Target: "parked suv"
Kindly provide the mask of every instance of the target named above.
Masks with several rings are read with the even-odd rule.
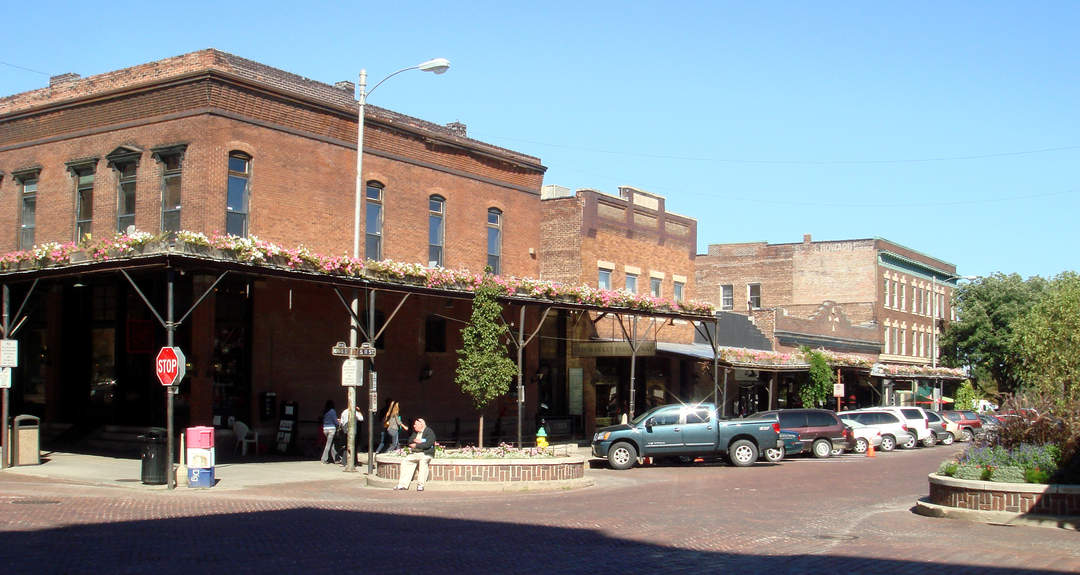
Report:
[[[854,411],[840,412],[841,421],[851,421],[878,429],[882,436],[880,449],[886,452],[894,450],[897,446],[907,444],[913,440],[914,435],[909,431],[907,426],[898,415],[887,411],[868,409]]]
[[[753,418],[778,416],[780,429],[797,432],[799,441],[810,445],[810,450],[816,458],[828,458],[834,450],[848,451],[853,448],[854,442],[851,432],[840,420],[834,411],[822,409],[783,409],[760,412],[749,417]]]
[[[936,435],[930,427],[926,411],[918,407],[910,407],[884,406],[882,407],[868,408],[861,410],[855,410],[848,413],[855,413],[863,411],[884,411],[896,415],[913,436],[907,443],[897,443],[903,448],[914,448],[918,442],[925,446],[931,446],[936,444]]]
[[[960,426],[961,439],[964,441],[970,441],[974,439],[975,435],[981,432],[982,427],[982,423],[977,414],[972,411],[961,411],[952,410],[941,412],[942,416]]]

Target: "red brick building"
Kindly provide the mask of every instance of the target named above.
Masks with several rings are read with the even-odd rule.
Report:
[[[543,187],[540,261],[542,278],[558,282],[632,292],[675,301],[695,300],[694,259],[697,237],[697,220],[668,211],[665,198],[628,186],[620,187],[618,197],[587,189],[574,192],[558,186]],[[681,400],[702,399],[713,390],[711,379],[704,382],[694,360],[657,352],[657,342],[691,343],[694,338],[694,324],[680,320],[652,319],[612,313],[592,314],[564,321],[565,329],[549,334],[569,342],[568,372],[571,378],[582,378],[583,399],[577,403],[586,431],[605,425],[631,410],[631,396],[634,400],[633,413],[641,413],[650,406]],[[641,347],[633,353],[629,344],[612,344],[618,340],[636,342]],[[631,356],[636,358],[632,375],[630,370]],[[630,389],[631,374],[634,378],[633,395]]]
[[[940,334],[951,315],[951,295],[957,279],[956,266],[883,239],[868,239],[813,242],[808,234],[801,243],[773,244],[762,242],[709,245],[708,253],[695,257],[697,288],[702,297],[717,303],[721,309],[749,315],[774,342],[778,352],[793,351],[805,346],[858,355],[883,365],[896,366],[901,376],[883,377],[885,385],[881,387],[885,401],[911,402],[927,400],[919,397],[919,380],[923,380],[924,389],[930,378],[902,375],[934,364],[934,329]],[[852,370],[845,379],[856,388],[851,402],[876,405],[884,399],[877,394],[879,370],[876,375],[870,370]],[[781,389],[780,396],[791,395],[795,388]],[[905,381],[894,388],[899,397],[894,396],[892,381]]]
[[[84,78],[74,74],[53,77],[46,88],[0,98],[0,254],[37,245],[108,237],[131,226],[151,234],[180,230],[227,233],[338,255],[351,253],[356,174],[357,104],[351,83],[328,85],[216,50],[206,50]],[[540,190],[545,169],[538,158],[468,138],[463,125],[442,126],[369,105],[365,119],[361,256],[479,271],[490,265],[501,275],[535,277],[540,274]],[[236,417],[268,432],[278,417],[270,402],[298,401],[301,421],[315,421],[328,397],[343,405],[339,359],[330,357],[329,346],[348,337],[348,314],[332,291],[321,285],[233,273],[214,285],[215,274],[205,270],[176,276],[178,306],[184,309],[213,284],[213,292],[176,332],[192,366],[179,399],[180,426]],[[30,293],[14,401],[16,412],[39,413],[47,424],[161,424],[162,389],[153,380],[150,357],[165,342],[153,316],[126,279],[115,274],[73,277],[46,282],[31,292],[29,283],[12,283],[14,301]],[[425,415],[442,436],[467,434],[476,416],[452,381],[461,322],[468,320],[469,302],[433,296],[415,298],[389,321],[402,296],[389,292],[375,301],[377,323],[390,322],[378,345],[379,393],[400,399],[405,417]],[[130,271],[155,305],[163,302],[163,275]],[[491,406],[492,420],[504,420],[504,434],[512,429],[505,404]],[[525,351],[530,374],[537,367],[536,346]]]

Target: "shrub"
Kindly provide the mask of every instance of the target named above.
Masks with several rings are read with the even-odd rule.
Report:
[[[1044,484],[1049,483],[1052,475],[1050,471],[1036,468],[1031,469],[1026,469],[1024,473],[1024,480],[1029,483]]]
[[[954,461],[945,461],[941,463],[936,474],[950,477],[955,476],[958,466],[958,464]]]
[[[959,464],[957,467],[953,476],[958,479],[971,480],[980,480],[984,479],[984,472],[987,472],[987,468],[968,464]]]
[[[990,468],[988,479],[994,482],[1017,483],[1022,483],[1026,482],[1025,475],[1025,471],[1022,467],[1014,466],[998,467]]]

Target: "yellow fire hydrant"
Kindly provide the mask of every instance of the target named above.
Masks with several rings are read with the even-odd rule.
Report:
[[[536,434],[536,443],[537,447],[541,448],[545,448],[548,446],[546,429],[542,426],[540,426]]]

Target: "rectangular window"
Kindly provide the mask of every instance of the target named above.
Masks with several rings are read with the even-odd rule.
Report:
[[[366,203],[365,212],[365,259],[379,261],[383,259],[382,252],[383,196],[384,187],[376,182],[368,182],[365,194]]]
[[[445,200],[437,196],[432,196],[429,200],[429,246],[428,267],[441,267],[443,263],[444,231],[444,218]]]
[[[175,232],[180,230],[181,220],[181,211],[182,157],[179,153],[159,156],[163,167],[162,184],[162,232]]]
[[[898,338],[899,340],[899,329],[896,327],[892,327],[892,348],[891,353],[895,355],[898,351],[899,345]]]
[[[135,206],[137,166],[136,162],[130,162],[118,166],[117,219],[117,231],[122,233],[126,231],[128,227],[135,225]]]
[[[501,211],[494,208],[488,209],[487,224],[487,265],[493,274],[497,275],[501,274]]]
[[[635,274],[630,274],[626,274],[625,290],[633,293],[637,293],[637,280],[638,276]]]
[[[661,298],[662,280],[658,278],[650,278],[650,295],[655,298]]]
[[[76,170],[76,202],[75,241],[79,242],[92,233],[93,201],[94,173],[92,168]]]
[[[901,347],[900,351],[900,355],[907,355],[907,330],[903,328],[900,332],[900,343]]]
[[[425,326],[425,352],[441,353],[446,351],[446,319],[435,315],[426,317]]]
[[[761,309],[761,288],[760,284],[748,284],[747,288],[748,292],[748,304],[751,309]]]
[[[919,333],[919,350],[918,354],[921,358],[926,356],[926,349],[925,345],[926,335],[925,333]]]
[[[944,294],[937,294],[938,301],[937,318],[940,319],[944,319],[945,315],[944,310]]]
[[[884,283],[884,307],[890,307],[890,280],[885,278]]]
[[[19,241],[19,250],[27,250],[33,247],[35,240],[36,192],[37,194],[38,181],[36,177],[21,180],[21,215]]]
[[[897,282],[896,283],[895,279],[892,283],[892,307],[897,309],[898,305]]]
[[[920,311],[919,289],[912,285],[912,313],[918,314]]]
[[[611,271],[606,269],[598,269],[598,288],[600,289],[611,290]]]
[[[722,310],[733,310],[733,285],[722,285],[721,288],[722,292],[721,296],[722,302]]]
[[[684,299],[684,282],[674,282],[673,295],[675,302],[682,302]]]
[[[228,159],[228,173],[226,219],[226,234],[239,237],[247,237],[248,233],[251,160],[249,156],[233,152]]]
[[[884,336],[883,354],[890,354],[890,346],[891,340],[890,335],[891,327],[885,326],[883,336]]]
[[[900,311],[907,311],[907,301],[906,297],[907,291],[907,286],[902,284],[901,283],[900,290]]]

